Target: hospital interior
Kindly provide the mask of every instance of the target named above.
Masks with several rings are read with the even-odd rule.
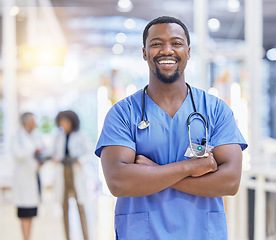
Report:
[[[249,147],[243,153],[242,176],[238,193],[234,196],[224,196],[229,240],[276,240],[276,0],[103,0],[0,0],[1,49],[0,72],[0,240],[19,240],[23,239],[16,207],[13,202],[13,186],[15,163],[11,150],[13,138],[20,125],[19,118],[22,113],[29,112],[34,113],[36,124],[36,131],[40,133],[49,157],[39,168],[41,193],[37,216],[33,220],[30,240],[65,240],[62,205],[56,198],[57,173],[55,164],[51,158],[54,137],[58,130],[55,119],[58,112],[68,110],[76,112],[80,121],[80,128],[89,138],[91,151],[90,158],[83,167],[85,178],[86,198],[84,203],[90,240],[106,240],[115,239],[114,226],[114,210],[116,199],[109,191],[104,178],[100,160],[94,153],[96,145],[106,114],[113,104],[143,88],[148,82],[149,67],[142,57],[142,32],[147,23],[158,16],[172,16],[178,18],[185,23],[189,30],[191,38],[191,56],[185,71],[185,78],[188,83],[222,99],[232,108],[237,124]],[[69,200],[69,219],[70,239],[79,240],[83,239],[76,199],[72,196]]]

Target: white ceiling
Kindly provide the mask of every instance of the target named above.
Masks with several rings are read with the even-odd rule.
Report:
[[[93,33],[104,34],[105,36],[109,32],[115,32],[120,30],[110,28],[112,21],[103,17],[110,16],[120,16],[124,18],[137,18],[145,21],[141,21],[139,26],[132,32],[133,37],[137,34],[141,35],[144,25],[148,21],[156,17],[163,15],[170,15],[180,18],[188,27],[191,32],[193,31],[193,0],[141,0],[132,0],[134,8],[129,12],[125,13],[119,12],[116,8],[117,0],[51,0],[53,6],[58,6],[55,9],[57,15],[61,22],[69,42],[77,41],[89,45]],[[208,6],[209,18],[217,18],[221,24],[219,31],[209,33],[212,38],[229,39],[244,39],[244,0],[240,0],[240,11],[234,13],[227,10],[227,0],[208,0]],[[264,48],[267,49],[276,46],[276,0],[263,0],[264,24]],[[73,21],[79,27],[73,27]],[[121,21],[117,19],[119,26]]]
[[[128,35],[128,40],[125,44],[129,51],[133,51],[137,46],[141,46],[142,40],[142,31],[147,22],[158,16],[165,15],[173,16],[181,19],[187,26],[190,32],[193,32],[193,0],[132,0],[133,8],[130,12],[119,12],[116,8],[118,0],[15,0],[16,4],[21,8],[20,14],[18,16],[17,28],[18,32],[17,36],[19,45],[26,40],[26,22],[27,16],[26,9],[31,6],[37,6],[44,7],[50,4],[55,7],[54,11],[60,24],[60,28],[66,40],[69,45],[78,44],[87,48],[98,46],[105,47],[110,47],[115,43],[114,36],[118,33],[122,31]],[[228,0],[208,0],[208,8],[209,18],[217,18],[220,22],[220,29],[216,32],[209,32],[209,36],[214,39],[228,39],[226,40],[236,39],[240,40],[244,39],[244,0],[240,0],[240,11],[236,12],[229,12],[227,6]],[[264,14],[263,31],[263,45],[266,50],[276,46],[276,0],[263,0],[263,10]],[[136,27],[131,30],[123,29],[123,23],[128,18],[134,18],[136,21]],[[51,24],[50,28],[54,28],[55,24]],[[0,0],[0,3],[5,0]]]

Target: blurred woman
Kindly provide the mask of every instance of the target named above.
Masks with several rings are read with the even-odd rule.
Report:
[[[17,214],[21,222],[21,226],[24,240],[29,240],[30,238],[31,229],[32,221],[33,217],[37,216],[37,209],[39,202],[39,193],[38,170],[39,164],[36,158],[41,152],[43,147],[42,138],[38,133],[34,130],[36,126],[35,119],[33,113],[28,112],[21,115],[21,127],[16,134],[12,141],[12,150],[13,156],[15,160],[14,179],[13,190],[13,200],[17,208]]]
[[[63,200],[63,208],[65,229],[67,240],[69,240],[69,218],[68,214],[69,206],[68,201],[71,196],[75,197],[77,204],[80,217],[83,235],[85,240],[88,240],[88,236],[87,225],[84,207],[83,206],[86,194],[86,185],[82,165],[90,159],[92,152],[90,142],[85,134],[79,130],[79,119],[76,113],[72,111],[64,111],[57,114],[56,118],[56,122],[60,130],[55,140],[54,147],[54,159],[55,163],[62,163],[63,167],[63,185],[62,183],[63,191],[59,191],[64,196],[60,196]]]

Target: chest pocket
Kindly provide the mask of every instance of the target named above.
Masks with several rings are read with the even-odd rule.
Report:
[[[150,240],[149,221],[149,213],[147,212],[142,212],[140,213],[128,214],[116,215],[115,218],[115,223],[116,239],[119,240]]]
[[[226,216],[225,212],[209,212],[207,215],[208,226],[208,230],[209,240],[227,240],[228,238],[227,227],[226,220]]]

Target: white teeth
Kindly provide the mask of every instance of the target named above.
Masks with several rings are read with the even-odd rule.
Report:
[[[158,62],[160,63],[158,64],[175,64],[176,62],[177,61],[169,60],[162,60]]]

